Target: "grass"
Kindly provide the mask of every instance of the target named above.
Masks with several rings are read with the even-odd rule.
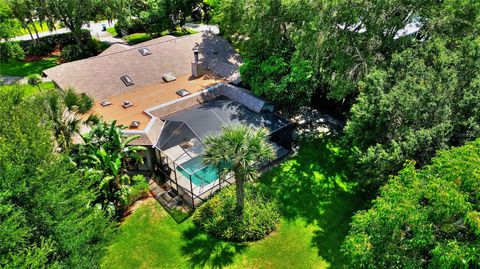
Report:
[[[178,225],[154,199],[141,206],[121,225],[119,233],[114,239],[102,264],[102,268],[261,268],[340,268],[346,265],[340,251],[340,247],[347,233],[351,217],[362,203],[361,195],[354,191],[355,185],[352,180],[346,159],[347,152],[340,149],[333,138],[326,138],[304,142],[298,154],[281,165],[264,174],[258,184],[277,198],[283,216],[277,231],[261,241],[241,244],[222,241],[201,232],[188,220]]]
[[[106,31],[114,36],[117,36],[118,34],[115,29],[114,27],[110,27],[106,29]]]
[[[146,33],[135,33],[123,37],[130,45],[134,45],[143,42],[144,42],[152,39],[156,37]],[[192,34],[198,33],[197,31],[189,29],[186,29],[186,31],[182,31],[179,27],[179,29],[175,31],[167,31],[169,30],[164,31],[159,35],[161,36],[170,35],[178,37],[187,35]],[[107,28],[107,31],[114,35],[116,35],[117,34],[115,30],[116,29],[110,30],[108,30],[112,28]]]
[[[15,88],[18,89],[18,88],[25,92],[25,96],[30,96],[38,92],[39,90],[46,91],[54,89],[54,85],[53,82],[46,82],[40,84],[39,87],[35,86],[32,86],[28,84],[14,85],[6,85],[0,86],[0,91],[7,91]]]
[[[50,56],[52,57],[45,58],[40,60],[27,62],[25,61],[0,62],[0,75],[17,76],[28,76],[34,74],[41,74],[43,70],[44,70],[57,65],[58,63],[59,56]]]
[[[28,24],[28,27],[31,31],[32,35],[34,35],[36,39],[35,32],[35,28],[37,29],[38,33],[45,32],[49,31],[46,21],[41,23],[37,21],[34,21],[34,24]],[[22,27],[19,31],[19,34],[22,35],[28,35],[29,33],[27,29]]]
[[[135,33],[123,37],[130,45],[132,45],[147,41],[152,39],[152,38],[149,34],[145,33]]]

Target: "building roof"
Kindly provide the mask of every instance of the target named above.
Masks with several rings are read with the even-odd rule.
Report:
[[[179,77],[174,81],[167,83],[161,83],[138,89],[122,93],[109,98],[111,105],[104,107],[99,102],[95,102],[91,112],[102,116],[104,120],[109,121],[116,120],[118,124],[129,126],[132,121],[139,121],[140,125],[136,130],[142,130],[146,128],[152,116],[146,113],[145,111],[161,104],[168,103],[175,100],[182,101],[182,97],[176,94],[176,91],[180,89],[186,89],[194,94],[203,90],[211,86],[223,82],[218,76],[212,75],[206,75],[197,79],[190,78],[190,75],[184,75]],[[133,106],[126,108],[121,107],[124,101],[132,102]]]
[[[44,74],[51,78],[62,90],[72,86],[78,91],[86,93],[98,100],[103,99],[134,90],[163,83],[162,74],[170,72],[177,76],[191,74],[191,63],[194,59],[192,49],[198,43],[200,50],[200,59],[204,66],[208,66],[213,73],[220,75],[232,75],[232,82],[238,75],[238,67],[241,62],[241,58],[225,39],[210,33],[199,33],[176,38],[171,36],[162,37],[132,46],[120,45],[115,45],[105,52],[95,57],[67,63],[44,70]],[[127,75],[132,79],[134,85],[126,86],[119,77]],[[151,55],[143,56],[137,49],[146,47],[151,51]]]
[[[156,144],[157,148],[163,151],[181,144],[188,142],[196,144],[202,143],[207,136],[218,134],[224,125],[239,124],[250,126],[255,129],[262,128],[266,128],[272,133],[279,129],[288,125],[289,121],[270,112],[256,112],[252,111],[240,103],[225,96],[219,96],[219,97],[181,111],[171,114],[163,118],[165,124]]]
[[[155,145],[164,126],[163,116],[188,108],[223,94],[235,100],[239,98],[245,101],[248,107],[255,110],[263,107],[264,102],[259,99],[254,99],[239,88],[232,89],[221,82],[240,82],[239,68],[241,58],[225,39],[210,33],[201,33],[181,37],[165,36],[132,46],[121,44],[114,44],[98,56],[63,64],[46,70],[43,73],[53,80],[60,88],[65,89],[71,87],[80,92],[84,92],[93,97],[95,102],[92,112],[102,116],[104,120],[111,121],[116,120],[118,124],[129,126],[133,121],[137,121],[141,124],[135,128],[130,128],[122,131],[128,135],[140,135],[130,144],[143,145]],[[194,58],[193,48],[198,46],[200,54],[199,58],[203,71],[203,76],[197,78],[191,77]],[[162,75],[166,73],[173,73],[177,80],[165,82]],[[192,95],[185,97],[181,97],[175,93],[181,89],[187,89]],[[134,84],[129,86],[120,78],[127,74]],[[147,48],[151,54],[144,56],[138,49]],[[127,108],[121,107],[124,101],[128,101],[134,105]],[[111,104],[105,107],[100,104],[105,99],[109,100]],[[212,97],[204,98],[212,89],[216,89]]]

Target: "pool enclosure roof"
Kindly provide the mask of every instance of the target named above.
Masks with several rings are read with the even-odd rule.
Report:
[[[165,124],[161,134],[156,144],[157,149],[164,151],[177,145],[194,147],[196,145],[203,144],[204,139],[209,135],[214,135],[220,132],[223,126],[227,125],[238,124],[246,125],[256,129],[261,128],[267,128],[272,133],[279,129],[288,125],[290,123],[285,119],[280,117],[272,113],[257,113],[250,110],[238,102],[222,96],[217,98],[195,106],[189,109],[185,110],[169,115],[164,118]]]

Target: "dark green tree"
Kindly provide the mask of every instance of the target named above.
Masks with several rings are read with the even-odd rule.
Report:
[[[480,265],[480,203],[478,196],[480,189],[480,138],[461,147],[439,152],[430,165],[416,171],[414,163],[410,163],[382,188],[380,196],[373,201],[373,207],[366,211],[361,211],[353,217],[352,228],[343,245],[343,249],[352,266],[359,268],[476,268]]]
[[[104,212],[94,207],[93,203],[96,196],[88,184],[64,155],[54,153],[54,146],[52,142],[51,121],[43,115],[43,106],[38,106],[35,100],[25,98],[19,90],[0,91],[0,117],[4,119],[0,123],[0,268],[97,268],[104,252],[106,243],[111,236],[110,222],[105,216]]]
[[[416,160],[418,165],[426,165],[437,150],[453,145],[459,145],[480,136],[480,74],[474,70],[480,70],[480,43],[478,38],[464,40],[453,42],[437,39],[430,40],[420,48],[406,50],[393,56],[392,62],[388,67],[371,71],[359,85],[361,92],[351,111],[351,116],[345,128],[346,141],[358,149],[358,154],[361,171],[365,171],[364,178],[377,187],[384,183],[390,174],[396,173],[407,159]]]

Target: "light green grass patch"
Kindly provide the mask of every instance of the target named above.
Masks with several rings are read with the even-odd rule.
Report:
[[[47,69],[54,66],[58,65],[59,56],[52,56],[50,57],[35,61],[18,61],[4,62],[0,62],[0,75],[17,76],[28,76],[34,74],[41,74],[43,70]]]
[[[145,33],[135,33],[125,36],[124,39],[131,45],[132,45],[147,41],[152,39],[152,38],[149,34]]]
[[[106,29],[106,31],[114,36],[117,36],[118,34],[115,29],[114,27],[110,27]]]

